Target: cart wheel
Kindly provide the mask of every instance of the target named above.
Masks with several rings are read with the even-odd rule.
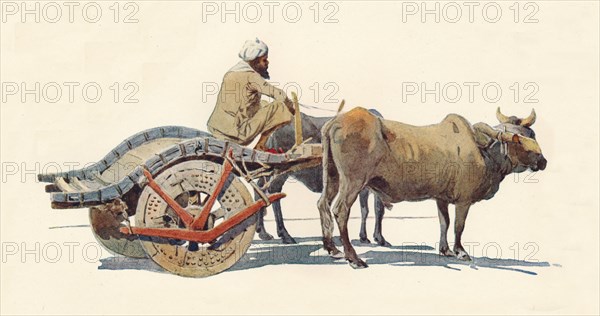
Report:
[[[142,246],[137,237],[123,234],[119,232],[119,227],[126,227],[121,223],[125,218],[126,214],[126,204],[119,200],[115,200],[117,201],[94,207],[89,209],[89,217],[92,229],[92,233],[98,242],[113,255],[120,255],[135,258],[147,258],[146,254]]]
[[[219,273],[231,267],[243,256],[250,246],[254,235],[257,215],[253,215],[211,243],[202,244],[180,240],[146,236],[140,236],[140,241],[144,249],[150,258],[164,269],[175,274],[188,277],[205,277]],[[197,216],[213,191],[221,175],[222,165],[213,162],[202,160],[193,160],[181,163],[171,167],[156,177],[155,182],[161,186],[163,190],[189,212]],[[180,219],[172,209],[147,185],[140,195],[134,223],[139,227],[162,228],[185,227]],[[215,226],[221,221],[229,218],[253,203],[252,196],[239,178],[231,174],[224,187],[222,193],[213,206],[207,224],[209,229]]]

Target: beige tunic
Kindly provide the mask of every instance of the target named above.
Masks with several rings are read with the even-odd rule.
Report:
[[[216,105],[207,123],[209,131],[217,138],[234,141],[242,145],[247,145],[258,135],[288,122],[292,120],[292,115],[284,103],[289,101],[284,91],[268,83],[256,71],[230,71],[225,74],[218,97]],[[275,99],[271,103],[261,100],[261,95],[266,95]]]

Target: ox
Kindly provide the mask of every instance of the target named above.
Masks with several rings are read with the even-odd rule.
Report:
[[[464,118],[455,114],[449,114],[440,124],[418,127],[378,118],[362,108],[356,108],[346,113],[339,115],[325,125],[322,130],[323,148],[324,189],[318,203],[322,227],[324,248],[333,257],[345,256],[353,268],[367,267],[366,263],[358,257],[348,238],[347,225],[350,209],[360,191],[367,187],[382,199],[384,204],[408,201],[436,200],[441,232],[439,253],[443,256],[455,256],[462,260],[471,260],[461,243],[461,238],[470,206],[479,201],[492,198],[499,188],[500,183],[506,175],[530,169],[534,171],[545,169],[547,163],[530,127],[536,120],[535,110],[525,119],[504,116],[498,107],[497,117],[501,124],[493,128],[484,123],[478,123],[473,126]],[[449,249],[446,235],[449,225],[448,207],[450,203],[456,206],[454,251]],[[336,219],[344,249],[344,255],[337,249],[332,240],[333,227],[330,206],[337,195],[337,199],[332,208]]]
[[[270,193],[282,192],[283,186],[290,177],[300,182],[311,191],[317,193],[321,193],[323,188],[323,177],[321,165],[313,168],[305,169],[281,176],[273,180],[268,189]],[[331,117],[314,117],[301,113],[303,136],[306,140],[310,138],[310,143],[321,143],[321,130],[325,123],[333,118]],[[275,131],[270,137],[267,143],[268,147],[277,149],[290,150],[294,145],[295,130],[293,121]],[[294,239],[288,232],[284,224],[280,200],[273,202],[274,215],[276,222],[277,234],[282,240],[283,244],[292,244],[297,242]],[[384,213],[384,206],[379,199],[375,195],[374,202],[375,214],[376,222],[373,236],[376,243],[383,246],[390,246],[382,235],[382,221]],[[369,211],[367,202],[368,200],[369,191],[365,189],[360,194],[361,220],[361,227],[359,236],[362,243],[371,243],[367,237],[366,226],[366,221]],[[257,225],[257,233],[262,240],[269,240],[274,238],[265,230],[264,221],[265,210],[261,210]],[[377,116],[381,117],[380,113],[373,109],[368,110]],[[265,182],[261,180],[258,185],[263,186]]]

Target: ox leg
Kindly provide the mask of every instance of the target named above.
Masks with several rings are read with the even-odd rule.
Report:
[[[359,235],[361,244],[362,243],[371,243],[371,241],[367,238],[366,225],[366,221],[369,213],[368,202],[368,197],[369,193],[368,189],[363,189],[359,194],[359,199],[361,211],[361,224],[360,231]]]
[[[447,238],[447,233],[449,226],[450,221],[449,216],[448,207],[449,203],[445,201],[440,200],[436,200],[437,204],[439,221],[440,223],[440,238],[439,251],[440,255],[445,256],[455,256],[455,253],[449,249]]]
[[[278,235],[281,239],[283,244],[295,244],[297,243],[295,239],[289,234],[285,226],[284,227],[284,222],[282,212],[281,202],[280,201],[277,201],[273,202],[273,207],[277,228],[277,233]]]
[[[274,237],[266,231],[264,224],[264,217],[266,214],[266,208],[262,208],[259,212],[259,215],[256,226],[256,233],[258,233],[260,239],[263,240],[272,240]],[[258,184],[261,188],[265,183],[264,178],[260,178],[258,181]],[[261,198],[255,191],[255,200],[257,200],[261,199]]]
[[[333,219],[331,215],[331,204],[338,192],[339,182],[338,177],[336,173],[331,173],[328,178],[324,181],[324,189],[318,201],[318,207],[320,215],[322,229],[324,249],[334,258],[343,258],[344,254],[338,250],[334,243],[332,238],[333,232]]]
[[[258,233],[260,239],[263,240],[270,240],[274,239],[274,237],[266,231],[264,224],[264,217],[266,214],[266,208],[262,208],[259,212],[259,218],[257,222],[256,228],[256,232]]]
[[[367,264],[359,258],[350,242],[347,225],[350,213],[350,208],[356,200],[360,191],[360,187],[356,188],[355,184],[353,189],[348,178],[344,180],[341,180],[342,183],[338,198],[335,203],[333,208],[333,212],[337,222],[340,235],[344,249],[345,257],[349,262],[352,268],[363,268],[367,267]]]
[[[466,261],[470,261],[471,259],[467,252],[464,249],[461,243],[461,239],[463,231],[464,231],[465,223],[468,213],[471,204],[457,204],[456,207],[455,230],[455,240],[454,251],[458,259]]]
[[[272,203],[277,229],[277,235],[282,239],[282,243],[287,244],[295,244],[297,243],[293,237],[289,234],[285,226],[282,213],[282,209],[280,200],[279,200]],[[271,193],[277,193],[282,192],[283,186],[287,178],[284,176],[274,181],[271,185],[269,191]]]
[[[385,208],[382,200],[376,195],[374,195],[374,200],[375,216],[376,218],[374,234],[373,236],[375,241],[378,245],[383,246],[389,247],[392,245],[386,241],[382,234],[382,223],[385,211]]]

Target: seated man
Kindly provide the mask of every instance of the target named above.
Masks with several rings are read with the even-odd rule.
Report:
[[[266,44],[258,39],[246,41],[239,54],[241,61],[230,69],[224,76],[215,108],[212,113],[207,123],[209,131],[217,138],[232,141],[245,146],[251,143],[257,136],[261,135],[255,149],[266,151],[266,142],[270,134],[275,130],[291,121],[294,111],[293,104],[287,96],[284,91],[269,84],[265,79],[270,79],[268,71],[268,48]],[[273,102],[261,101],[262,94],[274,98]]]

